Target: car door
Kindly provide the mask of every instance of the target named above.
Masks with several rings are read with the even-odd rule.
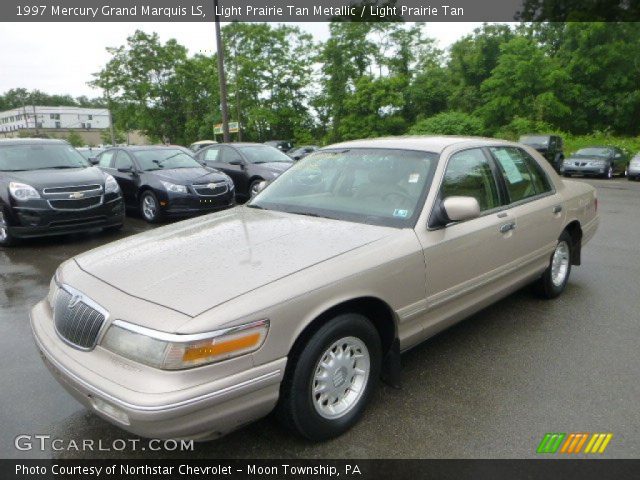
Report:
[[[221,159],[224,166],[224,172],[232,178],[237,193],[244,196],[248,196],[249,184],[249,176],[247,170],[248,163],[236,148],[228,146],[223,146],[221,153]]]
[[[123,193],[125,205],[129,207],[137,207],[137,195],[139,178],[139,174],[136,170],[134,162],[129,153],[122,150],[118,150],[114,160],[114,167],[112,173],[119,185]]]
[[[565,214],[561,195],[556,192],[552,182],[544,170],[533,157],[521,148],[510,146],[498,146],[488,148],[499,168],[500,175],[508,197],[508,211],[514,220],[512,249],[517,259],[516,266],[516,273],[513,277],[513,282],[525,281],[543,271],[548,266],[549,260],[563,227]]]
[[[450,196],[475,197],[480,206],[481,214],[478,218],[436,227],[431,223],[427,229],[417,228],[417,233],[423,248],[426,267],[427,312],[424,318],[425,335],[429,336],[464,317],[473,310],[487,303],[509,286],[508,274],[516,258],[513,246],[513,228],[515,220],[509,211],[504,209],[505,195],[498,181],[498,173],[495,162],[484,148],[474,148],[453,153],[448,160],[439,189],[437,204]]]
[[[613,150],[614,172],[621,174],[625,172],[627,165],[627,160],[622,150],[618,148],[614,148]]]

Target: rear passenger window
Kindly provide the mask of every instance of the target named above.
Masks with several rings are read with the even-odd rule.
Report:
[[[119,151],[116,158],[115,167],[117,169],[128,169],[126,168],[132,169],[133,165],[131,160],[128,154],[122,151]]]
[[[203,156],[203,160],[206,162],[215,162],[219,161],[218,156],[219,158],[219,148],[217,147],[213,147],[206,150]]]
[[[489,210],[500,206],[500,200],[495,179],[488,160],[480,149],[471,149],[454,154],[449,161],[441,189],[441,195],[442,199],[452,196],[468,196],[477,198],[481,211]]]
[[[99,160],[99,166],[105,168],[109,168],[111,167],[111,163],[114,155],[114,151],[106,151],[101,154]]]
[[[517,202],[524,199],[550,191],[551,187],[547,177],[542,169],[533,158],[530,157],[524,150],[514,147],[492,147],[490,150],[496,159],[504,178],[511,203]]]

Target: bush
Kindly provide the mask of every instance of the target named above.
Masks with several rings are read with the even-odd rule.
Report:
[[[453,135],[480,136],[484,134],[485,129],[481,119],[472,115],[460,112],[443,112],[434,116],[420,120],[409,129],[409,134],[418,135],[434,134]]]
[[[515,117],[510,123],[498,129],[495,135],[498,138],[517,141],[520,136],[522,135],[534,133],[543,134],[558,134],[562,136],[562,133],[556,132],[553,127],[545,122],[519,117]]]
[[[82,147],[85,143],[82,137],[76,132],[72,131],[67,135],[66,140],[74,147]]]

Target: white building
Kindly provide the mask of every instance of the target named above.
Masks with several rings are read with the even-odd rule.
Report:
[[[102,108],[88,108],[64,106],[39,106],[25,105],[27,106],[0,112],[0,132],[14,132],[25,128],[62,129],[77,129],[81,130],[106,129],[110,127],[109,110]]]

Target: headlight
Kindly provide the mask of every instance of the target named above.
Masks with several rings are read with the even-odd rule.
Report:
[[[117,182],[113,176],[107,173],[104,173],[105,177],[105,181],[104,190],[105,194],[110,193],[118,193],[120,190],[119,186]]]
[[[161,181],[162,185],[164,186],[167,191],[177,193],[187,193],[187,187],[183,185],[178,185],[163,181]]]
[[[36,199],[40,198],[40,196],[36,189],[29,185],[16,182],[9,182],[9,189],[11,196],[17,200],[21,200]]]
[[[168,334],[117,320],[110,326],[101,344],[104,348],[130,359],[159,369],[172,370],[184,369],[217,362],[253,352],[259,349],[265,341],[269,326],[269,320],[262,320],[230,328],[202,334],[188,335]]]

